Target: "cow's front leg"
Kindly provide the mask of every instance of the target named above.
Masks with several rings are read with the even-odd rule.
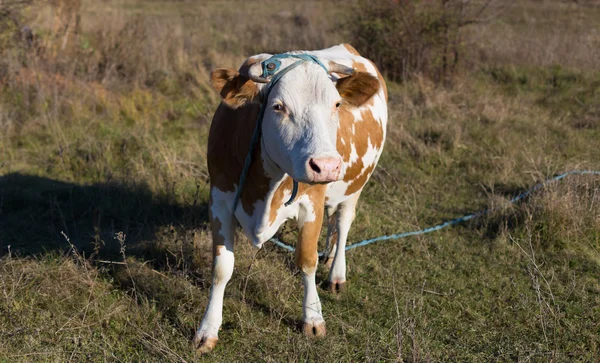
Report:
[[[316,274],[318,258],[318,240],[322,224],[323,214],[323,206],[306,211],[300,216],[299,220],[300,230],[298,243],[296,249],[296,264],[302,273],[304,288],[303,311],[303,328],[304,334],[310,337],[320,337],[325,336],[326,332],[325,323],[322,314],[321,305],[317,290],[316,282],[315,278]]]
[[[355,210],[360,194],[361,193],[356,193],[353,197],[345,201],[339,205],[336,214],[336,224],[337,238],[334,258],[331,267],[328,280],[329,289],[334,293],[341,292],[345,289],[346,277],[346,267],[345,250],[348,234],[353,221],[355,217]]]
[[[208,306],[200,326],[196,332],[193,343],[200,353],[205,353],[211,351],[217,343],[218,339],[218,331],[222,323],[222,319],[223,301],[225,288],[232,275],[234,267],[234,260],[233,245],[234,237],[233,228],[234,230],[233,217],[229,213],[224,204],[221,209],[211,201],[209,209],[211,226],[213,241],[213,270],[212,283]]]

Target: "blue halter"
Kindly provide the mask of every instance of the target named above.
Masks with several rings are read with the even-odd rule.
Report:
[[[270,93],[272,89],[275,85],[285,74],[301,64],[305,62],[313,62],[319,65],[329,74],[329,70],[315,56],[307,54],[295,54],[284,53],[274,55],[261,63],[263,72],[262,73],[262,78],[271,78],[261,106],[260,111],[251,141],[250,146],[240,178],[233,205],[233,214],[236,211],[244,184],[250,167],[252,162],[252,155],[260,137],[262,126],[262,122],[266,108],[266,104]],[[298,189],[298,182],[293,179],[293,187],[291,196],[284,206],[288,206],[293,202],[297,195]],[[288,58],[294,58],[299,60],[279,72],[281,64],[280,59],[285,59]]]

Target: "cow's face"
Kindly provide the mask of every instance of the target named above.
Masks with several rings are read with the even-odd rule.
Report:
[[[361,105],[379,89],[379,80],[366,73],[357,73],[334,83],[323,68],[313,62],[306,62],[284,74],[271,90],[266,101],[266,87],[233,70],[219,69],[213,72],[211,79],[213,85],[222,96],[225,103],[231,107],[239,107],[248,102],[264,102],[265,108],[262,129],[262,147],[268,158],[276,165],[295,180],[306,183],[325,183],[339,180],[342,175],[342,159],[336,148],[337,132],[339,124],[338,110],[342,107],[351,107]]]
[[[263,122],[263,140],[262,145],[271,160],[297,181],[311,183],[337,181],[341,174],[342,160],[336,149],[336,140],[339,121],[338,110],[341,105],[342,98],[325,71],[319,66],[313,63],[303,63],[283,76],[275,85],[268,96]]]

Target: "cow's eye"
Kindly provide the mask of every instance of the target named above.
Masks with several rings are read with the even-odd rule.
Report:
[[[337,109],[341,106],[341,102],[337,102],[335,105],[336,109]]]
[[[273,105],[273,109],[277,111],[283,111],[284,108],[282,104],[276,103],[278,104]]]

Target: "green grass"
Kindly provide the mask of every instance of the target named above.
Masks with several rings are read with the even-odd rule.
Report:
[[[207,191],[204,164],[196,161],[197,175],[184,164],[162,163],[163,158],[190,161],[202,156],[207,124],[194,127],[196,121],[183,112],[175,120],[162,123],[151,119],[163,113],[161,103],[155,103],[143,127],[127,121],[147,118],[125,116],[126,109],[111,124],[82,122],[60,132],[69,145],[61,152],[50,127],[13,137],[7,147],[13,157],[3,166],[0,187],[3,203],[2,313],[3,355],[7,360],[116,358],[120,360],[196,359],[188,343],[207,303],[210,274],[210,243],[206,222]],[[224,324],[217,350],[206,359],[303,360],[465,360],[591,360],[597,355],[600,343],[595,319],[598,313],[600,285],[599,182],[591,177],[573,177],[562,184],[552,186],[520,204],[484,218],[426,236],[379,243],[348,253],[350,289],[339,298],[321,290],[328,335],[323,341],[308,341],[297,328],[301,312],[302,288],[290,255],[271,246],[256,252],[240,237],[235,272],[226,294]],[[547,175],[572,168],[594,168],[600,160],[595,144],[599,133],[597,128],[578,128],[556,114],[560,107],[541,102],[551,91],[542,87],[517,91],[484,72],[450,90],[415,84],[391,85],[391,119],[386,150],[377,171],[362,197],[350,241],[423,227],[504,201]],[[124,230],[127,266],[98,261],[124,262],[114,233]],[[64,231],[88,261],[73,255],[60,231]],[[579,75],[580,87],[592,82],[587,75]],[[323,268],[317,277],[323,282],[327,275]],[[12,256],[6,255],[10,243]]]
[[[600,169],[599,73],[556,66],[488,65],[455,78],[451,86],[441,87],[419,78],[403,84],[390,83],[390,119],[387,143],[380,164],[362,196],[349,241],[422,228],[488,207],[505,207],[490,215],[428,235],[378,243],[347,253],[349,288],[339,297],[320,289],[328,335],[323,340],[309,340],[299,331],[303,288],[291,255],[271,245],[255,251],[240,233],[236,242],[236,269],[225,294],[224,323],[216,350],[207,356],[196,356],[190,342],[207,305],[211,276],[211,245],[207,217],[208,189],[205,150],[210,117],[217,100],[204,83],[186,79],[187,67],[172,70],[153,82],[87,83],[66,77],[65,83],[44,81],[42,76],[35,85],[2,84],[0,95],[0,203],[0,361],[396,361],[594,361],[600,354],[600,177],[574,176],[539,191],[514,207],[506,203],[514,195],[551,175],[572,169]],[[286,226],[281,236],[292,244],[295,233]],[[319,266],[318,282],[326,281],[327,270]],[[241,55],[223,52],[223,59],[237,59]]]

